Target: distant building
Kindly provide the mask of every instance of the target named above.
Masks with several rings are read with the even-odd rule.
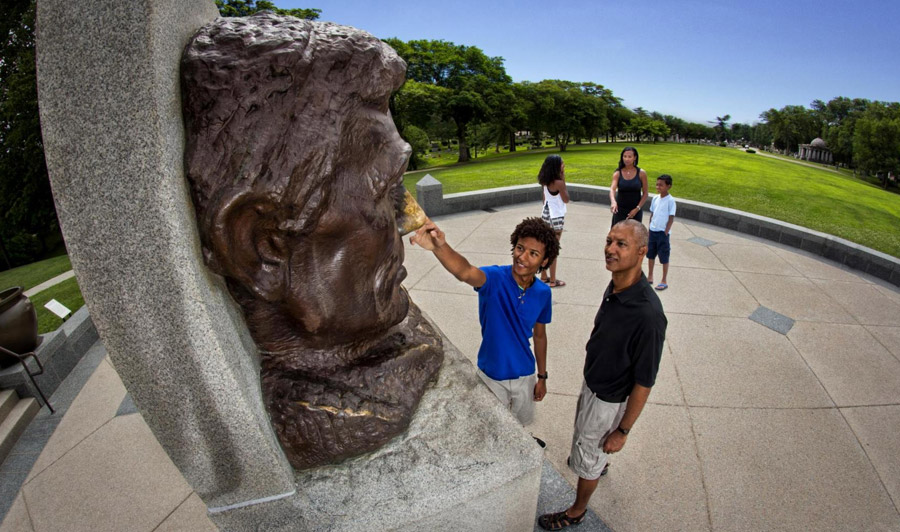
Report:
[[[833,159],[831,151],[827,148],[824,140],[817,137],[811,143],[799,145],[799,159],[826,164],[833,164]]]

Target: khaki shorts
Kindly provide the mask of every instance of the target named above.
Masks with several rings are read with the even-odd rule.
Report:
[[[575,421],[575,428],[569,460],[569,466],[578,476],[587,480],[593,480],[599,478],[608,460],[608,455],[602,451],[602,446],[605,440],[618,426],[624,414],[627,403],[610,403],[600,400],[588,387],[584,382],[579,396]]]
[[[534,390],[536,383],[536,374],[509,380],[494,380],[479,369],[477,373],[491,391],[501,402],[507,408],[512,412],[523,426],[530,424],[534,418]]]

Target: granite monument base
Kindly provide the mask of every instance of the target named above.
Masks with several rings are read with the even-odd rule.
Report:
[[[220,529],[232,531],[267,530],[391,530],[398,529],[435,531],[482,530],[532,530],[539,493],[543,452],[528,433],[479,380],[472,365],[444,336],[445,360],[437,381],[424,395],[408,430],[377,451],[331,466],[295,473],[296,494],[288,498],[232,509],[210,509],[210,517]]]

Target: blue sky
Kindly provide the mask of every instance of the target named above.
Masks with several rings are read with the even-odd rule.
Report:
[[[481,48],[487,55],[504,57],[506,70],[514,81],[552,79],[595,82],[610,88],[629,107],[641,107],[701,123],[729,113],[733,122],[755,123],[762,111],[787,105],[807,105],[814,100],[841,96],[900,102],[900,1],[793,0],[744,2],[718,1],[571,1],[495,0],[469,1],[275,0],[279,8],[314,7],[323,10],[320,19],[361,28],[380,38],[439,39]]]

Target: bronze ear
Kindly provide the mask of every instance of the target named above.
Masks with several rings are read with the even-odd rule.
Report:
[[[290,250],[286,244],[285,236],[279,228],[279,207],[274,196],[247,192],[219,203],[218,208],[211,216],[208,237],[219,273],[235,281],[264,300],[271,302],[281,300],[287,285],[287,275]]]

